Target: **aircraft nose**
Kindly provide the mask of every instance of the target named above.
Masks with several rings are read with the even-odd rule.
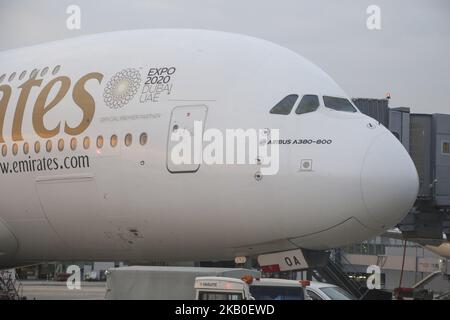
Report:
[[[389,131],[376,138],[369,148],[365,158],[361,173],[361,187],[363,200],[370,218],[375,224],[377,228],[389,228],[400,222],[412,207],[416,199],[418,193],[419,183],[417,171],[415,166],[407,151]]]

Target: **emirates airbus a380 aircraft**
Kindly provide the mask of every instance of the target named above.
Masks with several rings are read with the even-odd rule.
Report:
[[[322,250],[364,240],[392,227],[404,217],[415,201],[418,188],[417,172],[407,152],[390,132],[374,120],[360,113],[340,87],[323,71],[294,52],[269,42],[245,36],[219,32],[192,30],[142,30],[93,35],[0,53],[0,267],[6,267],[51,260],[72,260],[179,261],[229,258],[301,248]],[[263,174],[261,163],[235,164],[180,163],[171,158],[172,133],[182,129],[192,133],[196,121],[203,124],[202,130],[263,129],[269,137],[264,143],[278,146],[279,162],[276,174]],[[279,137],[273,142],[269,133],[278,129]]]

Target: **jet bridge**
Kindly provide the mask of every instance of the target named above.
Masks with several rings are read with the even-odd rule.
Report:
[[[420,179],[420,183],[419,198],[433,201],[437,207],[450,207],[450,115],[440,114],[426,115],[428,114],[413,114],[411,117],[411,155],[416,165]]]
[[[450,114],[411,114],[409,108],[389,108],[389,99],[376,99],[354,98],[353,101],[360,111],[374,118],[390,130],[401,142],[409,152],[417,168],[420,184],[418,197],[414,207],[403,221],[398,225],[404,236],[410,239],[415,238],[441,239],[444,232],[450,240]]]

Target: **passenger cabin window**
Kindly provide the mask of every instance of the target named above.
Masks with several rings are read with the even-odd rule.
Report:
[[[19,77],[19,80],[21,80],[25,77],[26,73],[26,71],[22,71],[22,72]]]
[[[62,152],[64,149],[64,141],[63,139],[59,139],[58,144],[58,150]]]
[[[44,77],[47,73],[49,69],[50,68],[46,67],[41,71],[41,77]]]
[[[117,135],[112,135],[110,141],[110,143],[111,147],[115,148],[116,147],[118,143],[118,139]]]
[[[323,97],[325,107],[338,111],[351,112],[357,112],[356,108],[354,107],[348,99],[336,97],[324,96]]]
[[[131,147],[132,141],[132,135],[128,133],[127,135],[126,133],[125,140],[125,146],[129,147],[130,145]]]
[[[273,107],[270,111],[271,114],[275,114],[286,115],[290,114],[291,111],[294,105],[298,98],[298,95],[294,94],[290,94],[292,95],[289,95],[284,98]]]
[[[52,141],[50,140],[49,139],[46,143],[46,150],[47,152],[51,152],[52,148]]]
[[[36,75],[37,77],[39,71],[38,69],[34,69],[30,74],[29,78],[32,79],[36,78]]]
[[[13,72],[8,79],[9,82],[13,81],[14,77],[16,76],[16,72]]]
[[[52,75],[56,75],[59,71],[61,67],[62,66],[58,65],[53,69],[52,74]]]
[[[148,137],[146,133],[141,133],[140,138],[140,144],[143,146],[147,143]]]
[[[38,154],[40,151],[40,142],[38,141],[36,141],[34,145],[34,149],[36,154]]]
[[[23,152],[26,156],[29,152],[29,145],[26,141],[23,145]]]
[[[77,139],[74,137],[73,137],[70,142],[70,146],[72,151],[75,151],[77,147]]]
[[[22,150],[24,155],[28,155],[33,149],[36,154],[40,154],[41,148],[48,153],[52,152],[53,148],[63,152],[65,148],[65,140],[61,138],[55,142],[54,147],[52,140],[47,140],[42,143],[42,147],[40,141],[34,141],[34,143],[24,142],[22,146],[14,142],[10,147],[10,151],[13,156],[19,155],[19,151]],[[93,143],[95,143],[98,149],[103,148],[107,142],[100,134]],[[144,147],[149,142],[147,133],[144,132],[139,135],[139,144]],[[67,149],[69,146],[72,151],[76,151],[78,143],[78,138],[72,137],[70,142],[67,142]],[[133,137],[131,133],[127,133],[124,138],[124,145],[131,148],[133,141]],[[80,143],[85,150],[89,149],[91,145],[91,141],[89,136],[85,136]],[[0,144],[0,156],[6,157],[8,155],[9,147],[5,144]],[[112,148],[118,147],[118,135],[114,134],[110,138],[110,144]]]
[[[317,95],[304,95],[301,100],[296,110],[296,114],[303,114],[312,112],[316,111],[320,104],[319,99]]]
[[[103,136],[98,136],[97,139],[97,148],[100,149],[103,147],[104,141]]]
[[[83,146],[85,150],[89,149],[90,145],[90,139],[87,135],[83,140]]]

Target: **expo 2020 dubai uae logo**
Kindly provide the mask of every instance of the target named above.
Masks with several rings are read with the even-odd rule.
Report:
[[[138,70],[132,68],[128,68],[116,73],[108,82],[104,91],[104,101],[107,106],[113,109],[117,109],[122,107],[128,104],[133,98],[136,94],[140,86],[141,76]]]

